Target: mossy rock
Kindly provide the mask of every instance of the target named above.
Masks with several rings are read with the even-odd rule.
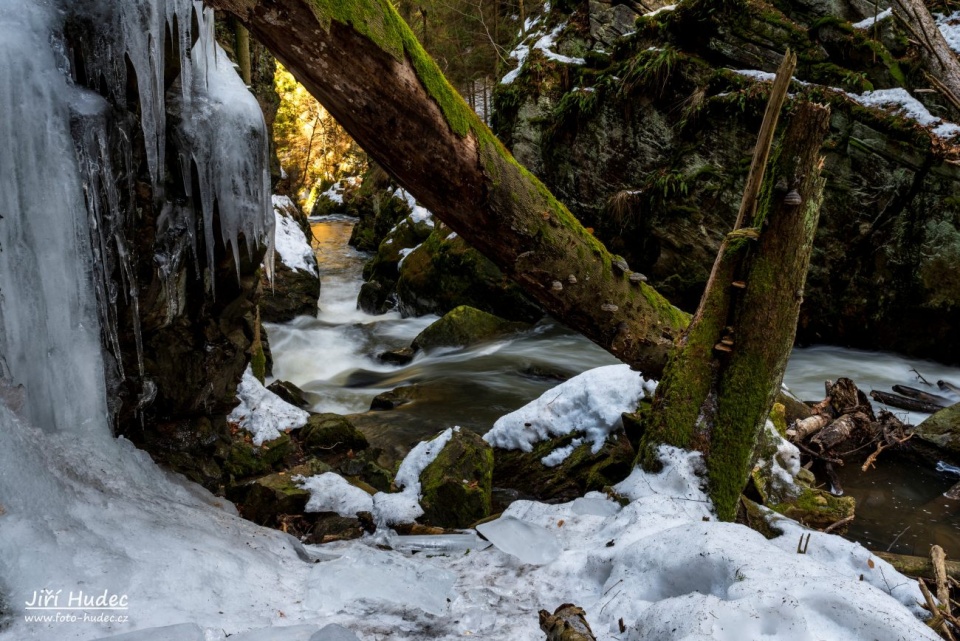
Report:
[[[522,494],[535,497],[539,500],[571,501],[589,491],[600,491],[625,479],[633,468],[635,451],[625,433],[621,431],[610,436],[596,454],[591,452],[592,444],[582,443],[561,463],[554,467],[546,467],[540,460],[557,449],[568,445],[579,435],[571,434],[538,443],[530,451],[494,449],[494,486],[514,489]]]
[[[399,269],[399,279],[395,286],[401,312],[411,315],[422,315],[430,313],[443,314],[461,305],[467,305],[513,321],[534,322],[543,316],[539,307],[534,303],[488,259],[470,246],[459,236],[454,236],[448,228],[438,226],[425,242],[406,257]]]
[[[443,347],[466,347],[489,341],[529,329],[529,325],[509,321],[474,308],[463,305],[455,308],[422,331],[412,342],[412,347],[416,350],[425,350]]]
[[[276,525],[279,515],[302,514],[310,497],[310,492],[300,487],[292,479],[294,475],[290,473],[278,473],[262,477],[240,485],[227,487],[227,498],[235,503],[242,516],[262,525]]]
[[[338,463],[336,471],[347,478],[352,483],[371,493],[378,491],[387,492],[392,491],[393,475],[378,463],[378,458],[381,453],[379,449],[368,449],[351,458],[345,458]]]
[[[292,454],[295,448],[289,435],[282,434],[277,439],[263,443],[262,447],[257,447],[242,439],[235,438],[226,456],[223,466],[223,472],[236,480],[270,472],[290,454]]]
[[[433,462],[424,469],[420,476],[421,488],[421,505],[425,511],[420,520],[429,525],[454,528],[465,528],[491,514],[491,498],[494,457],[492,447],[477,434],[464,429],[457,429]]]
[[[960,459],[960,402],[937,412],[927,418],[916,427],[915,432],[917,437],[949,454],[950,458],[956,460]]]
[[[366,449],[369,444],[365,436],[346,418],[337,414],[326,413],[322,414],[311,414],[306,425],[298,432],[303,451],[319,456],[328,456],[333,454]]]
[[[797,498],[785,503],[777,503],[767,506],[775,511],[797,521],[806,526],[817,529],[822,529],[844,519],[854,515],[856,503],[854,497],[844,496],[835,496],[825,491],[813,488],[803,487],[801,494]]]

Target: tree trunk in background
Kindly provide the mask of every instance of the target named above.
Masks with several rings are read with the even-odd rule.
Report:
[[[921,47],[921,51],[927,70],[925,74],[928,80],[940,91],[956,110],[960,111],[960,61],[952,50],[937,26],[929,10],[922,0],[894,0],[893,7],[896,16]]]
[[[646,430],[640,455],[645,466],[655,463],[655,446],[664,443],[703,452],[707,463],[711,497],[721,519],[733,520],[738,499],[747,479],[749,460],[780,386],[795,336],[798,315],[820,209],[824,181],[821,177],[820,148],[829,129],[829,108],[809,103],[797,104],[771,168],[751,233],[732,233],[723,244],[701,304],[673,359],[668,365],[645,420]],[[802,203],[798,206],[788,204],[784,191],[770,188],[781,179],[795,185]],[[749,238],[759,232],[758,240]]]
[[[235,47],[238,67],[240,76],[244,83],[249,86],[252,84],[252,77],[251,56],[249,32],[243,25],[237,24],[236,26]]]
[[[388,0],[209,0],[215,8],[232,12],[297,78],[322,103],[362,147],[428,209],[493,262],[551,314],[628,363],[650,375],[659,376],[688,317],[635,277],[616,260],[534,176],[521,167],[445,80]]]

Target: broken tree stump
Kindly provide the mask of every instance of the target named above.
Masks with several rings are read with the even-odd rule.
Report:
[[[811,445],[815,446],[821,453],[833,448],[854,436],[861,430],[868,430],[872,422],[869,416],[861,412],[856,412],[845,414],[820,431],[811,441]]]

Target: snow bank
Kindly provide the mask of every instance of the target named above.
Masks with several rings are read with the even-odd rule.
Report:
[[[854,100],[865,106],[888,109],[892,108],[893,110],[925,127],[932,128],[932,132],[939,137],[948,138],[960,134],[960,125],[944,121],[940,118],[932,115],[921,102],[912,96],[904,88],[893,88],[865,92],[861,95],[853,94],[847,94]]]
[[[311,496],[305,508],[305,512],[333,512],[345,517],[353,517],[359,512],[373,512],[373,499],[371,495],[350,483],[338,474],[328,472],[323,474],[307,477],[294,477],[292,480],[311,492]]]
[[[508,73],[501,79],[500,84],[510,84],[519,76],[532,48],[541,51],[546,58],[566,64],[579,65],[585,64],[584,58],[564,56],[552,50],[556,43],[557,37],[568,23],[564,22],[548,33],[541,31],[533,32],[528,36],[511,51],[508,57],[517,60],[517,67]],[[530,23],[531,27],[539,23],[539,18],[535,21]],[[530,34],[530,29],[525,30]],[[533,45],[528,44],[533,41]]]
[[[494,447],[532,451],[533,445],[541,441],[575,432],[584,434],[586,441],[590,442],[594,453],[600,450],[608,435],[622,426],[621,413],[635,410],[640,399],[655,389],[655,383],[645,383],[640,374],[625,364],[596,368],[583,373],[546,392],[542,396],[523,407],[497,420],[484,439]],[[570,453],[554,452],[547,458],[555,465]]]
[[[248,365],[238,388],[237,397],[240,403],[229,415],[228,420],[235,423],[253,435],[253,444],[259,446],[268,441],[278,438],[282,432],[304,426],[310,416],[307,412],[288,403],[262,385]]]
[[[25,427],[0,406],[0,498],[6,511],[0,518],[0,578],[14,606],[14,623],[0,634],[1,641],[85,641],[131,630],[178,623],[198,641],[223,641],[226,633],[255,641],[304,641],[309,631],[335,623],[355,632],[360,640],[453,641],[469,635],[488,640],[542,641],[537,612],[570,602],[582,606],[599,641],[769,638],[787,641],[874,639],[913,641],[938,639],[915,615],[919,594],[914,584],[860,546],[830,534],[812,533],[806,554],[797,554],[797,539],[810,531],[782,517],[774,517],[785,535],[770,541],[743,526],[715,522],[710,503],[701,488],[701,455],[663,447],[664,468],[658,475],[636,470],[614,489],[631,502],[622,508],[599,492],[558,506],[520,500],[505,510],[491,548],[462,536],[425,548],[396,537],[398,546],[427,552],[418,554],[376,549],[361,540],[308,548],[321,562],[303,563],[292,538],[239,519],[207,492],[159,470],[146,455],[122,440],[85,446],[79,439],[51,436]],[[130,624],[97,626],[25,623],[22,605],[39,586],[77,590],[88,586],[130,594]],[[411,457],[404,475],[422,469],[439,442]],[[166,639],[159,629],[142,638]]]
[[[960,10],[949,15],[935,14],[935,20],[938,27],[951,49],[960,55]]]
[[[888,8],[875,16],[871,16],[859,22],[852,24],[852,28],[864,30],[868,29],[878,22],[892,16],[892,8]]]
[[[286,196],[273,195],[272,199],[275,218],[275,251],[285,265],[291,269],[318,275],[316,260],[313,249],[299,226],[293,218],[282,213],[286,209],[295,208],[293,202]]]

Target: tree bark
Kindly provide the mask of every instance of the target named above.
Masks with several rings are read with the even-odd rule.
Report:
[[[252,84],[252,76],[251,57],[249,33],[245,26],[237,24],[235,32],[235,50],[240,76],[244,83],[249,86]]]
[[[429,210],[498,266],[548,312],[645,374],[658,376],[689,318],[643,282],[632,282],[610,254],[538,180],[518,164],[443,77],[388,0],[208,0],[213,7],[233,13],[337,119],[356,141]]]
[[[893,5],[895,15],[911,34],[921,48],[921,52],[927,70],[925,74],[930,82],[940,91],[956,110],[960,111],[960,62],[941,33],[923,0],[894,0]]]
[[[797,105],[771,168],[772,175],[764,181],[766,196],[753,223],[759,240],[725,241],[700,306],[655,394],[641,453],[644,465],[656,464],[655,446],[663,443],[703,451],[709,474],[711,496],[721,519],[734,519],[737,502],[747,478],[749,460],[780,385],[795,335],[798,314],[822,198],[820,147],[829,128],[829,108],[809,103]],[[789,196],[770,187],[784,178],[797,192]],[[735,279],[746,284],[744,289],[730,287]],[[789,204],[798,196],[802,205]],[[777,79],[787,72],[782,66]]]

